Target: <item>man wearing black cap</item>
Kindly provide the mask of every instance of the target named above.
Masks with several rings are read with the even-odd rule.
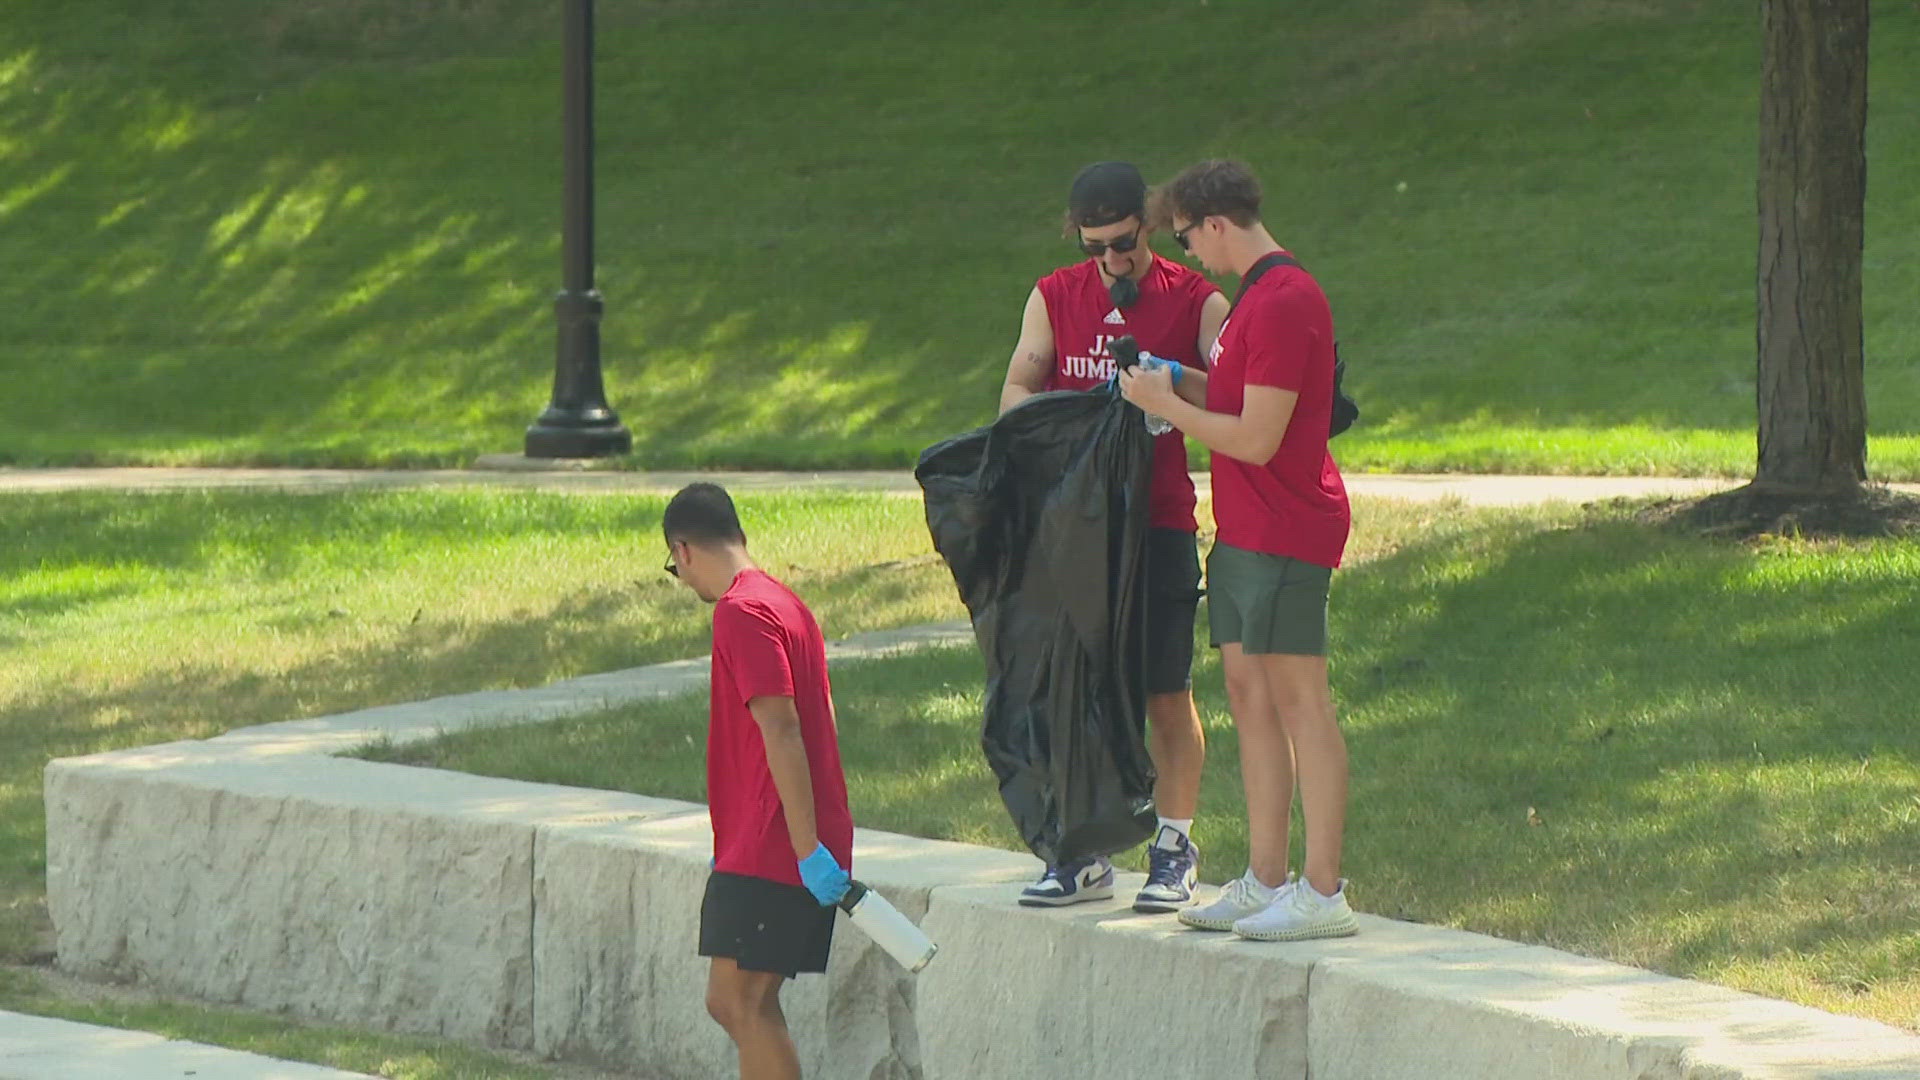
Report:
[[[1043,390],[1094,389],[1116,373],[1109,343],[1130,334],[1144,353],[1199,369],[1227,314],[1227,299],[1202,275],[1151,252],[1145,220],[1146,185],[1138,169],[1125,162],[1100,162],[1080,170],[1070,189],[1065,231],[1089,258],[1042,277],[1027,298],[1020,332],[1000,398],[1002,413]],[[1150,485],[1150,527],[1147,564],[1147,672],[1149,747],[1158,774],[1154,794],[1161,825],[1149,847],[1149,880],[1134,901],[1136,911],[1172,912],[1190,903],[1197,883],[1198,850],[1190,838],[1204,756],[1204,739],[1191,694],[1191,666],[1200,574],[1196,543],[1196,492],[1188,472],[1184,437],[1174,430],[1156,437]],[[1112,896],[1114,873],[1106,858],[1048,867],[1040,881],[1023,891],[1020,903],[1031,906],[1058,906]]]

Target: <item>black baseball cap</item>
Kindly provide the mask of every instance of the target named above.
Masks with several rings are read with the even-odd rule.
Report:
[[[1073,224],[1080,227],[1098,227],[1120,221],[1128,217],[1143,214],[1147,187],[1141,173],[1130,163],[1113,161],[1094,163],[1083,168],[1075,178],[1070,189],[1068,213]]]

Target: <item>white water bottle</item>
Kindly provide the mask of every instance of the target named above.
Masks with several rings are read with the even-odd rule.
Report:
[[[838,904],[856,926],[910,973],[919,973],[938,951],[938,946],[910,920],[882,896],[858,880],[854,880]]]
[[[1170,421],[1155,414],[1145,413],[1145,426],[1150,435],[1158,437],[1174,429]],[[1138,365],[1144,370],[1152,370],[1157,367],[1163,366],[1166,362],[1143,350],[1139,355]]]

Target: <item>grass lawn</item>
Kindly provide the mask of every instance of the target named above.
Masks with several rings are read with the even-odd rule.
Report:
[[[661,498],[420,491],[358,494],[0,495],[0,727],[0,965],[30,962],[45,954],[43,766],[52,758],[217,734],[236,727],[486,688],[534,686],[577,675],[702,654],[709,636],[705,606],[662,573]],[[808,593],[836,635],[963,616],[945,569],[929,561],[923,513],[917,501],[876,495],[742,495],[737,502],[758,555]],[[282,1021],[168,1006],[120,1010],[71,1000],[20,971],[0,979],[0,1008],[60,1014],[360,1068],[372,1053],[410,1061],[412,1043],[298,1030]],[[394,1077],[543,1075],[424,1065],[395,1066]]]
[[[1354,563],[1336,578],[1334,675],[1353,765],[1347,863],[1360,909],[1545,944],[1920,1029],[1920,736],[1913,724],[1914,611],[1920,603],[1920,548],[1909,542],[1725,544],[1647,528],[1630,505],[1503,512],[1364,501],[1357,506]],[[978,748],[981,670],[977,653],[965,647],[846,666],[835,677],[843,746],[856,818],[869,827],[1020,849]],[[472,733],[380,752],[386,758],[481,773],[702,800],[705,696],[697,696],[580,719]],[[1237,759],[1215,654],[1205,650],[1195,677],[1211,747],[1196,838],[1205,853],[1204,876],[1216,883],[1241,871],[1246,855]]]
[[[1364,419],[1340,448],[1349,469],[1745,474],[1753,462],[1755,195],[1759,20],[1753,6],[1705,1],[1352,0],[1336,5],[981,0],[964,8],[819,0],[780,4],[663,2],[600,5],[598,49],[600,256],[608,393],[635,435],[637,467],[905,465],[919,448],[989,417],[1030,282],[1073,254],[1056,227],[1068,179],[1086,161],[1124,155],[1158,179],[1205,155],[1246,157],[1267,181],[1269,222],[1328,286]],[[160,6],[126,0],[12,0],[0,29],[0,305],[0,463],[456,464],[517,446],[550,390],[559,220],[558,7],[482,0],[395,5],[366,0],[213,0]],[[1920,188],[1897,179],[1919,171],[1920,11],[1908,0],[1874,0],[1864,283],[1871,468],[1880,479],[1920,479]]]

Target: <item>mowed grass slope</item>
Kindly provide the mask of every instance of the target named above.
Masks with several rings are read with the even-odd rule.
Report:
[[[1272,227],[1327,283],[1366,420],[1338,446],[1347,468],[1741,473],[1751,465],[1758,14],[1749,6],[1694,0],[1533,4],[1510,0],[1370,0],[1317,4],[985,1],[958,9],[909,4],[660,2],[599,5],[599,246],[608,386],[644,465],[900,465],[937,438],[988,419],[1031,280],[1075,254],[1057,232],[1065,182],[1087,160],[1127,156],[1157,180],[1208,154],[1246,157],[1265,176]],[[426,464],[514,448],[550,389],[558,222],[558,6],[473,0],[394,5],[365,0],[215,0],[157,7],[120,0],[14,0],[0,38],[0,462]],[[1920,189],[1897,182],[1920,166],[1920,67],[1920,5],[1875,0],[1865,287],[1873,470],[1887,479],[1920,476]]]

